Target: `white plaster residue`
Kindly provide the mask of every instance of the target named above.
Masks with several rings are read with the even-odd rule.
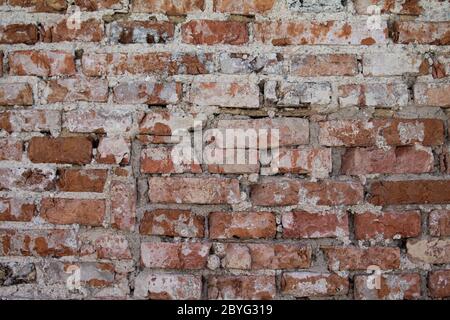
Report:
[[[417,122],[413,123],[405,122],[400,122],[398,125],[398,133],[402,144],[408,144],[412,143],[416,141],[419,142],[423,142],[425,134],[425,130],[424,125],[425,124]]]

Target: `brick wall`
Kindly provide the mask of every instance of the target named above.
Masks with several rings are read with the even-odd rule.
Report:
[[[450,297],[450,147],[448,123],[450,112],[450,2],[441,0],[350,0],[346,1],[246,0],[74,0],[0,0],[0,297],[21,298],[283,299],[302,298],[358,299],[437,299]],[[232,128],[279,132],[279,142],[271,141],[271,153],[264,155],[258,150],[256,163],[212,163],[179,161],[175,152],[184,138],[194,139],[198,131],[216,133],[200,140],[200,146],[225,154],[218,131]],[[373,266],[381,272],[379,288],[368,286]],[[369,15],[375,4],[381,15]],[[81,275],[75,287],[74,282],[77,269]],[[280,153],[280,162],[275,164],[275,151]]]

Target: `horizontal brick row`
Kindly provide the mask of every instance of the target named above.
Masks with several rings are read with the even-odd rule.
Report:
[[[280,21],[255,22],[252,26],[255,42],[277,46],[298,45],[364,45],[385,44],[391,41],[402,44],[416,43],[421,44],[448,45],[446,34],[449,26],[449,22],[414,22],[404,21],[393,24],[392,30],[388,30],[387,21],[379,22],[383,24],[380,29],[370,30],[364,20],[349,22],[334,20],[322,22],[299,21]],[[40,29],[37,24],[27,23],[3,24],[0,28],[0,44],[13,44],[22,43],[31,45],[40,41],[47,42],[78,41],[83,42],[100,42],[103,38],[108,37],[114,42],[123,43],[165,43],[173,40],[175,24],[167,22],[133,21],[119,21],[111,23],[110,33],[106,35],[104,22],[93,18],[79,21],[79,28],[71,28],[71,20],[63,19],[53,24],[45,25]],[[183,43],[198,45],[214,45],[218,44],[241,45],[249,43],[249,26],[244,22],[236,21],[192,20],[181,25],[181,39]],[[394,36],[389,40],[389,32]],[[137,33],[141,28],[146,31]]]
[[[268,239],[275,238],[277,230],[281,231],[282,237],[286,239],[308,239],[346,237],[350,235],[348,214],[341,212],[322,212],[292,211],[281,216],[281,222],[278,228],[274,212],[240,212],[234,213],[214,212],[209,215],[209,238],[214,239]],[[37,209],[35,202],[29,198],[2,198],[3,208],[0,221],[19,221],[28,222],[38,216],[49,223],[63,225],[74,224],[100,226],[104,223],[106,209],[104,200],[90,199],[44,198],[39,203],[39,209]],[[369,212],[359,213],[354,216],[355,237],[359,240],[413,238],[421,235],[421,216],[419,211],[391,212]],[[139,232],[143,235],[155,235],[173,237],[204,238],[205,234],[205,218],[188,210],[179,210],[159,209],[146,212],[140,224]],[[114,180],[110,192],[120,198],[112,202],[113,226],[122,230],[134,230],[136,222],[135,213],[136,200],[129,184]],[[434,236],[448,236],[448,211],[434,211],[429,214],[430,233]],[[89,173],[71,173],[74,187],[58,190],[75,192],[77,187],[84,187],[84,191],[91,189],[97,190],[99,184],[103,189],[104,180],[99,180],[100,171],[92,177],[76,177],[76,175]],[[69,182],[67,176],[62,180],[58,180],[58,184]],[[253,225],[253,230],[246,230],[245,225]]]
[[[188,74],[193,75],[220,72],[227,74],[247,74],[253,72],[268,74],[282,74],[287,66],[291,75],[303,77],[338,76],[354,76],[360,73],[358,65],[358,55],[352,54],[320,54],[316,55],[306,54],[268,54],[224,53],[219,54],[207,53],[202,54],[161,52],[157,53],[137,53],[131,54],[123,53],[87,53],[82,55],[82,72],[87,76],[114,76],[128,74],[136,75],[143,74],[167,75],[182,74]],[[31,75],[43,77],[56,76],[70,76],[75,74],[75,54],[67,51],[55,50],[22,50],[10,52],[6,55],[9,65],[9,74],[18,76]],[[362,54],[362,67],[364,75],[373,77],[409,74],[425,75],[430,73],[429,60],[422,54],[376,53],[378,54]],[[396,63],[399,56],[406,61],[401,66]],[[437,61],[442,60],[446,62],[446,55],[438,55]],[[215,71],[214,59],[219,60],[219,67]],[[445,65],[438,72],[446,74]]]
[[[333,93],[330,82],[279,82],[269,81],[264,84],[264,96],[261,95],[257,83],[233,82],[228,81],[220,82],[195,82],[185,85],[187,92],[183,97],[183,83],[174,81],[167,82],[155,81],[138,81],[122,82],[113,87],[111,95],[114,103],[122,104],[170,105],[184,102],[199,106],[214,106],[235,108],[254,109],[263,107],[262,100],[265,104],[280,107],[293,107],[326,106],[332,103],[331,97]],[[31,84],[26,82],[0,83],[0,106],[30,106],[38,102],[49,103],[91,102],[106,103],[110,95],[108,81],[103,79],[90,77],[77,76],[75,77],[48,80],[45,85],[44,94],[39,96],[38,100]],[[407,85],[400,83],[385,84],[341,85],[337,92],[339,105],[345,107],[357,106],[361,107],[366,106],[392,108],[390,107],[414,105],[428,107],[439,107],[448,108],[450,104],[447,93],[449,85],[437,83],[417,83],[414,87],[414,101],[410,102]],[[27,71],[18,67],[18,73],[25,73],[45,75],[52,74],[54,67],[34,68]],[[386,91],[381,94],[379,90]]]
[[[207,279],[208,299],[273,299],[276,295],[276,280],[274,276],[212,276]],[[289,272],[283,274],[281,280],[281,294],[293,297],[315,297],[338,296],[346,295],[349,290],[349,279],[335,274],[311,272]],[[146,272],[139,275],[139,282],[145,283],[137,289],[137,297],[147,296],[154,299],[165,297],[171,299],[200,299],[202,287],[201,277],[188,275],[172,275]],[[421,295],[421,282],[420,275],[415,273],[398,274],[390,274],[382,276],[381,281],[382,291],[367,289],[367,276],[357,276],[355,281],[355,299],[418,299]],[[444,281],[446,271],[432,273],[428,283],[432,290],[432,297],[442,297],[445,292],[440,281]],[[173,287],[166,285],[160,285],[160,283],[176,283],[175,287],[183,287],[181,291],[174,291]]]
[[[132,2],[131,11],[138,13],[159,13],[169,15],[183,15],[202,12],[206,9],[204,0],[187,1],[181,4],[176,1],[161,1],[137,0]],[[222,0],[213,0],[213,11],[218,12],[247,15],[262,14],[267,14],[273,10],[276,2],[275,0],[228,1]],[[368,10],[370,6],[375,4],[380,6],[380,13],[391,13],[402,15],[418,16],[423,13],[425,9],[421,3],[417,2],[396,4],[384,1],[353,0],[353,5],[357,14],[366,15],[370,13]],[[49,2],[44,0],[40,0],[32,2],[21,0],[4,0],[1,4],[8,5],[15,8],[19,8],[29,10],[33,12],[42,12],[63,13],[67,8],[66,1],[61,0]],[[346,7],[346,3],[339,3],[339,1],[330,1],[328,2],[320,0],[317,4],[311,3],[296,3],[292,1],[289,2],[289,9],[295,12],[315,12],[319,11],[334,12],[344,11]],[[84,11],[92,11],[110,9],[121,9],[123,8],[119,0],[104,0],[94,3],[83,0],[77,0],[73,3]]]

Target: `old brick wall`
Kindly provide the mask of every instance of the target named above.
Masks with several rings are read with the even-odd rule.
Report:
[[[211,299],[230,298],[263,299],[321,298],[338,299],[437,299],[450,297],[450,143],[449,139],[450,91],[450,1],[440,0],[106,0],[0,0],[0,298],[96,298]],[[271,157],[259,158],[258,163],[217,165],[174,161],[173,152],[183,133],[191,135],[203,128],[279,129],[281,165],[275,173]],[[382,272],[379,290],[367,285],[373,265]],[[71,280],[79,269],[81,286],[71,287]],[[221,153],[218,139],[203,140]],[[377,5],[382,15],[369,15],[370,5]]]

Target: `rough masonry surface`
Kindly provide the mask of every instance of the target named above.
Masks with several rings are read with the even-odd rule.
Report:
[[[0,0],[0,298],[9,299],[298,299],[449,299],[450,293],[450,0],[351,0],[345,1],[231,0]],[[272,152],[265,153],[257,147],[248,149],[256,158],[255,163],[214,163],[179,161],[176,150],[185,138],[216,155],[229,157],[222,132],[228,129],[278,132],[278,140],[266,141]],[[374,267],[379,273],[379,287],[368,286]],[[198,131],[211,133],[195,138]]]

